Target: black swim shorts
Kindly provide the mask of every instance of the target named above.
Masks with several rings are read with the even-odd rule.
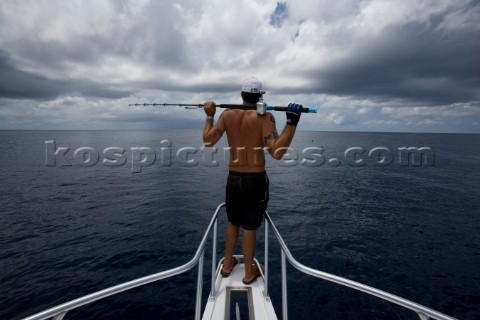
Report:
[[[228,219],[234,226],[242,226],[243,229],[250,230],[255,230],[261,225],[264,214],[268,204],[269,196],[269,181],[265,172],[257,173],[242,173],[230,171],[227,181],[226,190],[226,208]]]

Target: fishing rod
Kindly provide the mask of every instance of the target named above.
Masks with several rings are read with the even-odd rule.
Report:
[[[256,110],[258,114],[262,115],[267,113],[265,111],[287,111],[287,107],[283,106],[275,106],[267,105],[262,99],[254,106],[250,106],[238,104],[216,104],[216,107],[222,108],[235,109],[252,110]],[[186,109],[194,109],[203,108],[204,104],[194,104],[172,103],[136,103],[132,104],[129,104],[129,106],[165,106],[163,107],[172,106],[176,106],[183,107]],[[314,108],[309,108],[303,107],[302,110],[303,113],[316,113],[318,109]]]

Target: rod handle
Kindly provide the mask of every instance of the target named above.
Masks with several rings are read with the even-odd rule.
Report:
[[[235,109],[252,110],[256,110],[256,106],[248,106],[236,104],[218,104],[217,107],[224,108]],[[283,106],[267,106],[266,110],[279,111],[283,111],[283,112],[287,111],[287,107]],[[317,109],[315,108],[311,108],[303,107],[302,109],[302,113],[317,113]]]
[[[287,111],[287,107],[279,106],[267,106],[267,110],[282,111]],[[302,109],[302,113],[317,113],[317,109],[315,108],[311,108],[303,107]]]

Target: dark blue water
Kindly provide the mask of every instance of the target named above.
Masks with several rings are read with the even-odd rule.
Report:
[[[223,202],[227,165],[223,154],[224,140],[214,154],[202,151],[200,131],[115,132],[107,131],[2,131],[0,135],[0,191],[0,319],[18,319],[55,305],[116,284],[180,265],[191,259],[217,204]],[[480,188],[480,135],[298,132],[286,161],[276,162],[269,158],[267,169],[271,183],[270,213],[294,256],[305,265],[361,282],[401,296],[461,319],[480,319]],[[306,276],[290,267],[288,276],[289,310],[292,319],[418,319],[415,314],[345,288]],[[67,319],[189,319],[194,316],[196,269],[187,274],[132,290],[84,307],[67,315]],[[270,292],[279,317],[281,310],[278,245],[271,243],[271,277]],[[431,147],[423,162],[406,162],[401,147]],[[263,229],[260,229],[257,257],[263,259]],[[208,282],[204,288],[204,300],[209,291]],[[375,151],[383,150],[380,159]],[[309,165],[300,162],[305,159],[310,161]],[[226,225],[223,218],[219,229]]]

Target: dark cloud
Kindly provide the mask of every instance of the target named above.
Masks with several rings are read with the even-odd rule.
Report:
[[[314,85],[305,89],[306,92],[323,93],[347,96],[387,99],[402,99],[434,105],[440,105],[473,101],[480,99],[480,60],[478,56],[480,49],[480,36],[476,30],[461,29],[452,31],[444,31],[440,26],[444,18],[443,16],[437,16],[424,23],[415,22],[404,25],[396,25],[385,29],[379,37],[366,41],[361,45],[356,46],[349,56],[335,62],[327,67],[309,73],[309,77],[313,79]]]
[[[84,69],[100,69],[105,64],[111,64],[110,58],[131,62],[152,70],[171,70],[177,73],[195,71],[195,65],[186,58],[185,35],[181,32],[180,17],[172,4],[152,2],[140,21],[132,21],[127,3],[118,1],[112,4],[118,17],[108,16],[112,24],[120,23],[122,27],[110,28],[106,31],[94,33],[86,31],[78,32],[70,32],[70,38],[60,40],[55,38],[47,40],[37,34],[4,42],[4,46],[9,50],[0,50],[0,97],[20,99],[36,99],[47,100],[66,95],[117,99],[131,95],[132,91],[123,89],[130,84],[126,80],[121,87],[110,86],[105,80],[106,76],[99,79],[87,76],[83,78],[69,77],[71,66],[78,66]],[[59,76],[52,78],[44,74],[25,71],[30,66],[40,66]],[[150,83],[143,87],[137,87],[137,90],[157,87],[156,83]],[[165,83],[164,88],[174,88],[173,84]],[[17,59],[10,59],[9,52]],[[162,12],[162,18],[157,17]]]
[[[181,18],[173,3],[155,1],[148,4],[148,8],[140,17],[134,18],[126,1],[117,1],[110,3],[112,11],[106,15],[106,21],[110,21],[113,27],[91,26],[93,30],[98,29],[95,33],[86,27],[81,31],[68,30],[71,37],[58,39],[54,38],[49,40],[39,36],[34,37],[27,36],[21,39],[16,39],[12,45],[16,54],[32,62],[46,65],[61,69],[64,62],[78,63],[93,67],[102,63],[104,57],[124,57],[130,60],[145,63],[155,67],[168,67],[173,66],[178,67],[188,62],[186,55],[187,50],[185,46],[186,40],[185,35],[182,31]],[[74,22],[82,22],[81,18],[71,16]]]
[[[52,79],[30,72],[20,70],[13,65],[6,54],[0,54],[0,97],[6,98],[25,99],[37,99],[44,100],[53,99],[57,97],[70,95],[91,97],[108,98],[121,98],[130,95],[130,91],[116,89],[90,80],[74,80],[70,79],[60,80]]]
[[[129,87],[134,88],[140,91],[145,89],[152,90],[156,90],[172,92],[199,93],[218,93],[216,94],[225,93],[240,92],[241,88],[239,79],[231,80],[227,80],[221,79],[221,77],[213,79],[205,79],[205,82],[201,83],[189,84],[189,79],[187,75],[184,80],[180,79],[173,81],[169,79],[160,78],[155,80],[133,82],[129,84]]]
[[[240,92],[240,87],[239,83],[235,83],[231,82],[227,83],[212,83],[207,83],[192,85],[187,85],[179,83],[177,84],[173,84],[169,87],[164,85],[158,89],[173,91],[177,91],[193,93],[229,93],[237,91]]]
[[[77,63],[94,66],[99,63],[99,57],[109,48],[105,40],[97,36],[89,36],[75,41],[67,45],[57,41],[41,41],[28,38],[18,39],[12,47],[16,48],[13,51],[16,55],[21,57],[25,60],[35,64],[44,66],[52,70],[63,71],[63,66],[64,62]]]

